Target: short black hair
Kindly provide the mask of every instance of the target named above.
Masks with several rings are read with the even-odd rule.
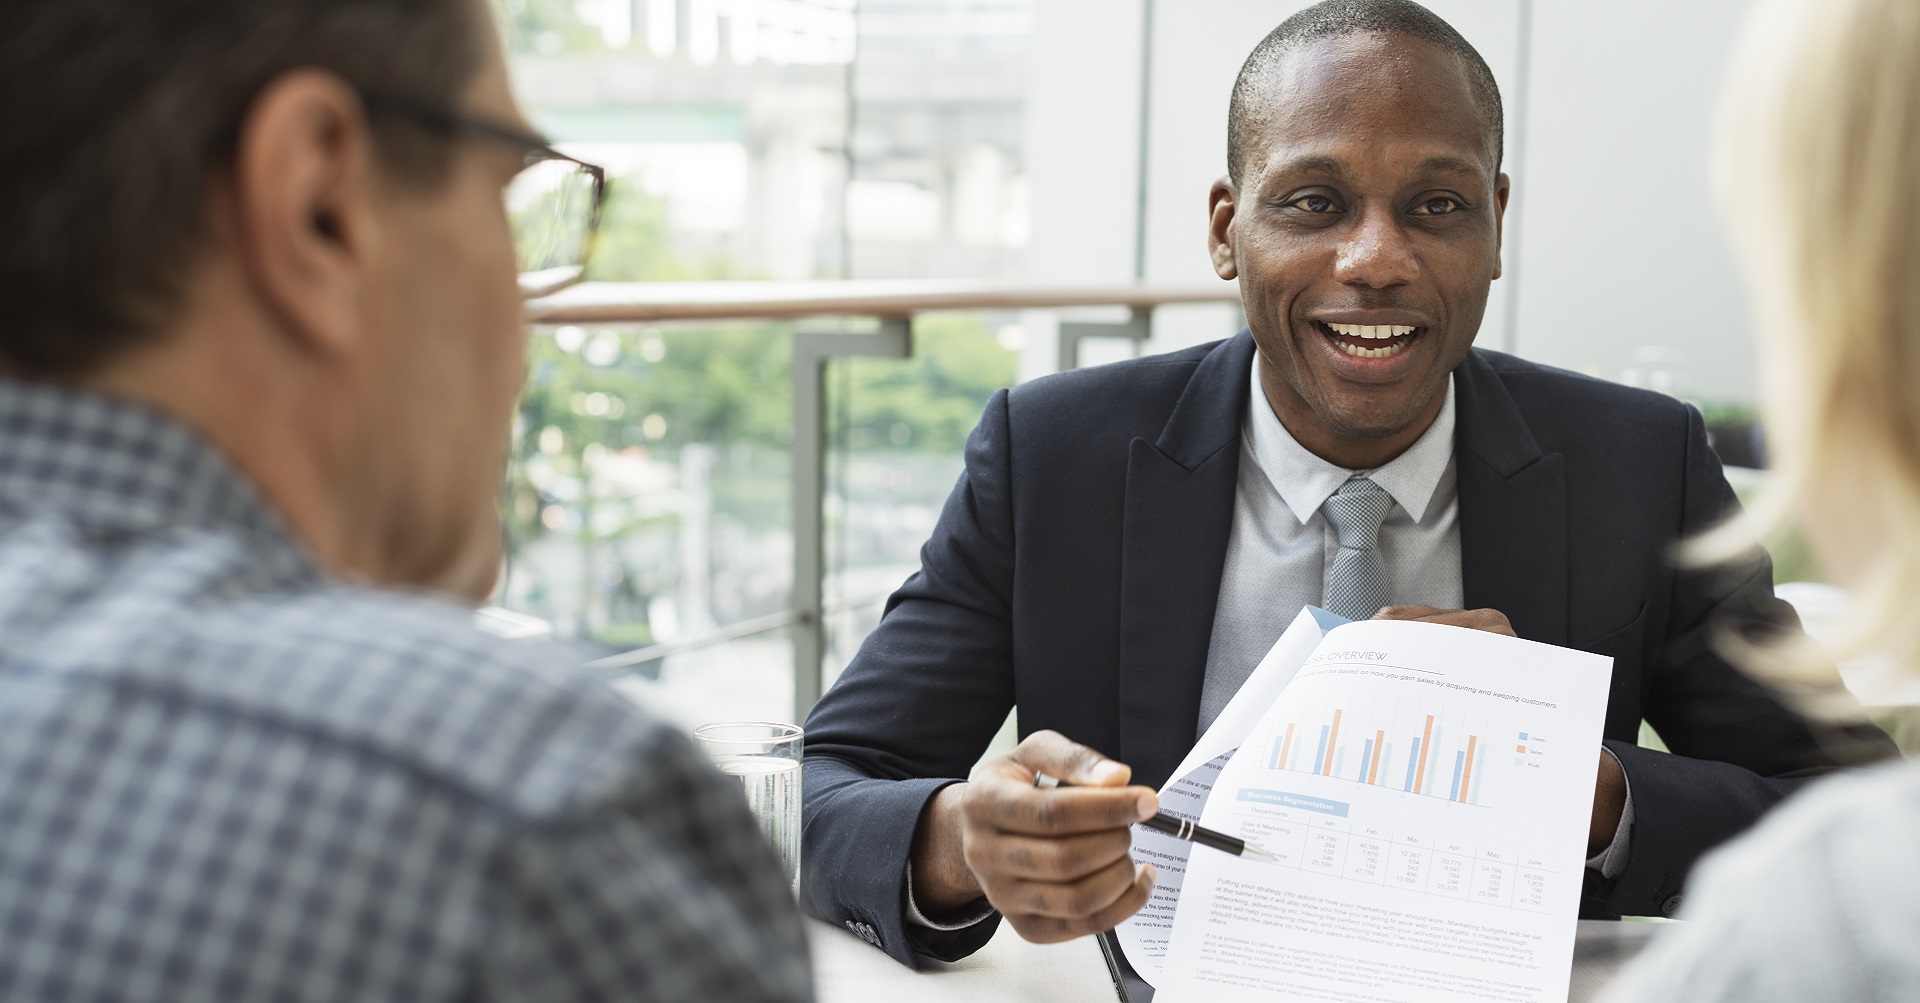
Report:
[[[208,184],[228,158],[248,108],[270,82],[297,67],[327,69],[363,91],[389,91],[426,101],[451,102],[469,86],[483,64],[486,8],[479,0],[8,0],[0,29],[0,218],[7,228],[0,245],[0,369],[28,377],[63,378],[83,375],[169,320],[205,235]],[[372,120],[383,163],[403,178],[431,181],[444,176],[449,152],[445,139],[383,116]]]
[[[1243,65],[1232,91],[1228,128],[1228,170],[1233,182],[1238,185],[1247,136],[1271,73],[1285,54],[1315,40],[1362,34],[1393,34],[1422,40],[1462,60],[1469,69],[1470,85],[1490,124],[1490,149],[1496,173],[1503,159],[1504,130],[1502,101],[1495,77],[1477,50],[1447,22],[1414,0],[1323,0],[1288,17],[1257,45]]]

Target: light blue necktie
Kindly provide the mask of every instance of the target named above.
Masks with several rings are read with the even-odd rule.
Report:
[[[1379,527],[1395,505],[1392,496],[1369,479],[1362,478],[1347,482],[1323,504],[1323,510],[1336,532],[1340,546],[1328,569],[1325,587],[1325,609],[1352,620],[1368,619],[1391,601],[1377,542]]]

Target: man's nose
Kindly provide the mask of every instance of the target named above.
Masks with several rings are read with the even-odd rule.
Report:
[[[1418,261],[1407,241],[1407,236],[1395,213],[1387,209],[1370,208],[1365,210],[1340,246],[1335,265],[1337,279],[1346,284],[1378,289],[1412,282],[1418,271]]]

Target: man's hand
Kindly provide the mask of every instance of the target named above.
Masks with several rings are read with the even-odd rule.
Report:
[[[1388,606],[1377,612],[1372,619],[1379,620],[1398,620],[1433,623],[1477,629],[1510,636],[1518,637],[1505,614],[1493,609],[1459,610],[1446,610],[1424,606]]]
[[[916,903],[928,914],[950,911],[984,895],[1025,940],[1049,944],[1109,930],[1145,905],[1157,873],[1151,866],[1136,869],[1130,856],[1130,826],[1158,812],[1157,796],[1149,788],[1127,785],[1131,769],[1049,730],[1030,735],[1012,754],[983,764],[974,781],[945,787],[927,806],[915,835],[912,863]],[[1043,772],[1074,786],[1048,789],[1033,787],[1034,774]]]

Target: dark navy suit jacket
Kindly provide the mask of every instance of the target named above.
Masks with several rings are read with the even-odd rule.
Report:
[[[1204,671],[1233,512],[1254,345],[1246,331],[1224,343],[1050,377],[995,395],[968,443],[965,469],[922,555],[922,568],[891,599],[882,622],[807,721],[803,905],[821,918],[856,929],[905,964],[919,954],[950,960],[974,951],[993,934],[997,919],[956,933],[906,926],[904,876],[916,822],[927,799],[974,764],[1013,707],[1021,735],[1051,728],[1131,765],[1135,782],[1158,787],[1195,740]],[[1717,573],[1677,572],[1669,556],[1676,540],[1710,527],[1737,505],[1694,409],[1669,398],[1477,350],[1456,369],[1456,459],[1465,604],[1503,610],[1520,636],[1615,658],[1604,736],[1628,775],[1636,815],[1627,870],[1611,882],[1589,871],[1583,915],[1672,914],[1688,869],[1702,853],[1739,832],[1803,780],[1848,761],[1893,753],[1883,734],[1851,729],[1845,751],[1719,658],[1708,646],[1716,628],[1794,623],[1791,611],[1772,597],[1770,564],[1763,559]],[[1635,745],[1643,717],[1662,735],[1672,755]]]

